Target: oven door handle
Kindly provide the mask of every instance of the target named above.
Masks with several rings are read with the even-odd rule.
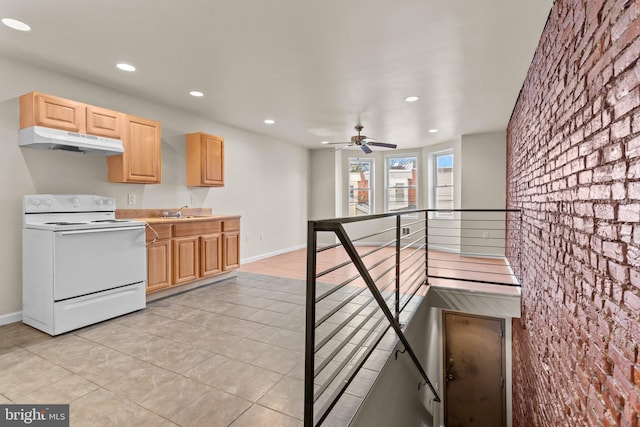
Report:
[[[61,235],[69,235],[80,234],[95,233],[110,232],[121,231],[140,230],[144,230],[144,225],[139,226],[127,227],[114,227],[110,228],[92,229],[78,230],[64,231],[58,233]]]

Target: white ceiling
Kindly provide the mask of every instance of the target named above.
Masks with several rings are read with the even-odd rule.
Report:
[[[146,99],[180,108],[221,122],[312,148],[321,148],[321,140],[346,140],[354,133],[353,127],[359,118],[365,127],[364,134],[406,149],[449,140],[459,135],[505,129],[548,15],[553,0],[102,0],[0,0],[0,16],[21,20],[33,27],[31,32],[19,32],[0,25],[0,54],[51,69]],[[125,61],[138,67],[134,74],[118,70],[114,64]],[[402,100],[409,95],[419,95],[421,100],[409,104]],[[188,95],[191,89],[206,93],[201,99]],[[277,121],[273,126],[262,123],[266,117]],[[431,128],[439,129],[439,133],[428,133]]]

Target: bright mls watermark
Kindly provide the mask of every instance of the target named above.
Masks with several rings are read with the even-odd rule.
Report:
[[[69,404],[41,405],[34,405],[14,404],[12,405],[0,405],[0,426],[4,427],[15,426],[52,427],[69,427]]]

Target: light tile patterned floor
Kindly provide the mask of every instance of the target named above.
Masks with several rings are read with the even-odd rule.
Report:
[[[147,309],[53,338],[21,323],[0,326],[0,403],[69,403],[72,427],[93,426],[300,426],[303,412],[304,281],[239,272],[235,278],[149,303]],[[344,426],[361,400],[357,393],[344,400],[349,406],[334,412],[345,415],[328,419],[326,425]]]

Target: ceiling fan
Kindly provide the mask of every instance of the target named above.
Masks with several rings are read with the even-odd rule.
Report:
[[[338,142],[328,143],[333,145],[340,144],[347,144],[346,147],[357,146],[361,148],[364,153],[368,154],[372,153],[370,146],[377,147],[382,147],[394,149],[397,148],[397,144],[393,144],[376,141],[375,139],[367,137],[366,135],[361,135],[361,131],[363,130],[363,126],[359,123],[353,128],[357,131],[357,135],[352,136],[350,142]]]

